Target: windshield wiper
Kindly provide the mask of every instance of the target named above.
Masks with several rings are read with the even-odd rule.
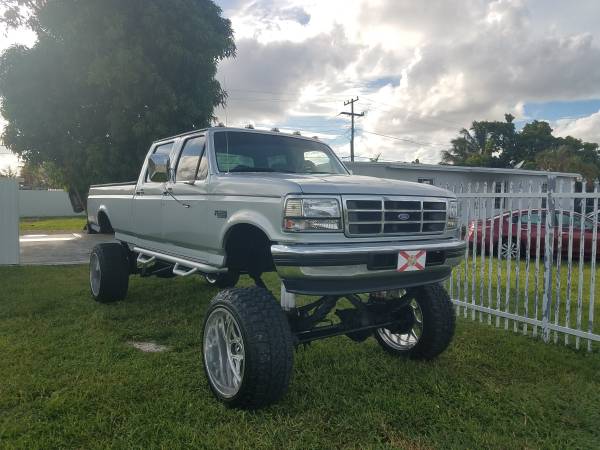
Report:
[[[252,167],[237,167],[230,170],[229,171],[230,173],[237,172],[274,172],[276,171],[270,168]]]
[[[334,174],[334,173],[326,171],[314,171],[312,172],[304,172],[302,173],[309,174]]]

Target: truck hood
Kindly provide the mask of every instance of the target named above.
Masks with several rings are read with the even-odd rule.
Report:
[[[293,193],[337,195],[393,195],[439,197],[456,197],[453,193],[447,190],[424,184],[404,181],[354,175],[331,175],[270,173],[266,174],[248,173],[218,174],[214,187],[217,192],[224,193],[238,193],[242,191],[248,194],[257,195],[283,196]]]
[[[447,197],[454,197],[454,194],[449,191],[429,185],[405,181],[354,175],[309,175],[290,179],[290,180],[298,184],[304,194],[317,194],[356,195],[360,194],[367,195],[395,195],[418,196]]]

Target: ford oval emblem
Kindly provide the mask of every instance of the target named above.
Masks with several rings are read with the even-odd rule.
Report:
[[[399,220],[403,221],[407,221],[410,217],[411,216],[407,213],[399,213],[397,217]]]

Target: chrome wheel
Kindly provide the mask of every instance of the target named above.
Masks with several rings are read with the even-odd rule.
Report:
[[[241,386],[244,373],[245,351],[242,335],[237,321],[227,309],[219,307],[213,310],[207,320],[204,332],[204,360],[207,373],[213,387],[222,397],[231,398],[237,394]]]
[[[98,255],[94,252],[92,252],[90,260],[90,285],[93,296],[98,296],[99,294],[101,282],[101,274],[100,263]]]
[[[500,254],[503,259],[508,259],[510,256],[510,259],[516,259],[518,251],[517,245],[514,241],[510,245],[506,242],[501,244],[501,249]]]
[[[412,299],[408,306],[410,308],[413,318],[413,324],[411,330],[407,333],[394,333],[386,328],[380,328],[375,331],[384,343],[393,349],[400,351],[406,351],[412,349],[419,341],[423,333],[423,314],[419,305],[415,299]]]

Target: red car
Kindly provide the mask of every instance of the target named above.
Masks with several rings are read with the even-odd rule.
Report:
[[[530,236],[530,249],[531,257],[535,257],[539,222],[540,257],[543,258],[545,247],[546,219],[547,209],[532,209],[529,217],[528,210],[508,212],[483,221],[479,220],[470,222],[467,232],[467,239],[471,248],[476,243],[478,253],[484,247],[486,254],[490,254],[489,246],[490,234],[493,224],[493,254],[497,254],[498,242],[501,236],[500,256],[505,258],[510,254],[511,258],[517,258],[517,252],[526,257],[527,249],[528,229],[531,225]],[[584,259],[590,259],[592,255],[592,245],[594,224],[592,219],[583,217],[583,231],[582,227],[582,214],[570,211],[555,211],[552,221],[554,229],[554,255],[560,250],[563,257],[568,257],[569,251],[569,230],[571,215],[573,216],[572,259],[579,259],[580,241],[584,239]],[[600,231],[598,229],[596,247],[597,257],[600,258]],[[485,242],[483,242],[483,226],[485,222]],[[519,231],[519,215],[522,224]],[[509,235],[513,236],[509,246]],[[559,226],[562,221],[562,228]],[[520,233],[520,243],[518,237]]]

